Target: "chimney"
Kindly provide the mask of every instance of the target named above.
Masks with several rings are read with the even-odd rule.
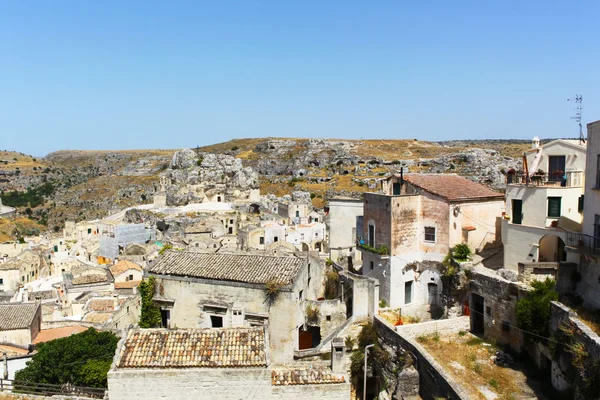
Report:
[[[540,147],[540,141],[539,137],[535,136],[532,140],[532,149],[536,149]]]
[[[113,303],[114,309],[115,311],[119,309],[119,298],[117,293],[113,294]]]
[[[22,298],[22,302],[25,303],[29,301],[28,293],[28,289],[24,287],[23,289]]]
[[[337,337],[332,340],[331,347],[332,345],[331,354],[331,368],[332,372],[337,373],[345,373],[345,368],[344,349],[345,345],[343,340],[341,337]]]

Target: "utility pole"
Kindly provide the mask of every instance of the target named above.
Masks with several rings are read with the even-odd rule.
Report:
[[[367,373],[367,365],[368,353],[368,349],[374,347],[374,343],[369,345],[365,346],[364,353],[364,372],[363,391],[363,400],[366,400],[366,393]]]
[[[3,352],[3,366],[4,368],[3,379],[7,380],[8,378],[8,370],[7,353],[5,352]]]

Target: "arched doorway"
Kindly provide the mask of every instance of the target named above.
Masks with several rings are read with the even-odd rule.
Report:
[[[557,262],[566,261],[567,254],[564,249],[565,245],[563,239],[556,235],[552,234],[549,234],[542,237],[539,242],[538,257],[538,262]]]

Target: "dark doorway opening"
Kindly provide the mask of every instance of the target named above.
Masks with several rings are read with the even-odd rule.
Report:
[[[515,224],[521,224],[522,222],[522,200],[518,199],[513,199],[512,202],[512,223]]]
[[[212,315],[214,316],[210,316],[211,322],[211,326],[214,328],[222,328],[223,326],[223,317],[221,316],[216,316]]]
[[[485,301],[483,297],[477,294],[473,293],[471,295],[471,332],[474,334],[484,334],[484,305]]]
[[[167,310],[161,309],[161,319],[162,327],[165,328],[170,328],[170,310]]]
[[[299,326],[298,332],[299,344],[299,350],[311,349],[316,347],[320,344],[321,340],[321,335],[319,327],[315,327],[309,326],[311,327],[306,327],[306,330]]]

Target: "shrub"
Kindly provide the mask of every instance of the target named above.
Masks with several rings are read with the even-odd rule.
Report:
[[[454,259],[458,261],[467,261],[470,257],[472,253],[468,245],[466,244],[458,244],[454,246],[452,250]]]
[[[87,331],[36,345],[37,352],[27,364],[26,368],[16,372],[14,380],[39,384],[47,384],[62,385],[67,384],[92,387],[107,387],[107,374],[113,359],[119,338],[111,332],[100,332],[91,327]]]
[[[335,271],[331,271],[326,274],[325,287],[325,299],[330,300],[337,298],[337,294],[340,280],[339,274]]]
[[[284,285],[276,279],[271,279],[265,283],[265,290],[264,288],[265,296],[265,300],[270,307],[277,299]]]
[[[306,321],[309,324],[318,324],[320,316],[319,308],[315,307],[314,307],[309,304],[307,304],[305,309],[305,313]]]
[[[159,252],[160,255],[162,255],[168,250],[172,249],[173,247],[172,245],[167,243],[166,245],[165,243]]]
[[[139,323],[140,328],[152,328],[159,327],[162,323],[162,319],[160,310],[153,300],[156,289],[156,279],[152,276],[141,282],[139,288],[141,296],[141,313]]]
[[[385,299],[381,299],[379,302],[379,308],[386,308],[387,306],[387,301]]]
[[[524,336],[527,341],[536,341],[549,336],[549,326],[551,310],[550,302],[558,299],[558,294],[555,289],[556,284],[554,280],[548,278],[544,281],[534,281],[531,285],[533,289],[523,298],[517,302],[516,309],[517,324],[519,328],[525,331]]]
[[[231,151],[235,151],[239,150],[239,147],[237,146],[232,146],[231,149]]]
[[[350,335],[345,338],[345,346],[347,351],[352,351],[354,346],[356,342]]]

